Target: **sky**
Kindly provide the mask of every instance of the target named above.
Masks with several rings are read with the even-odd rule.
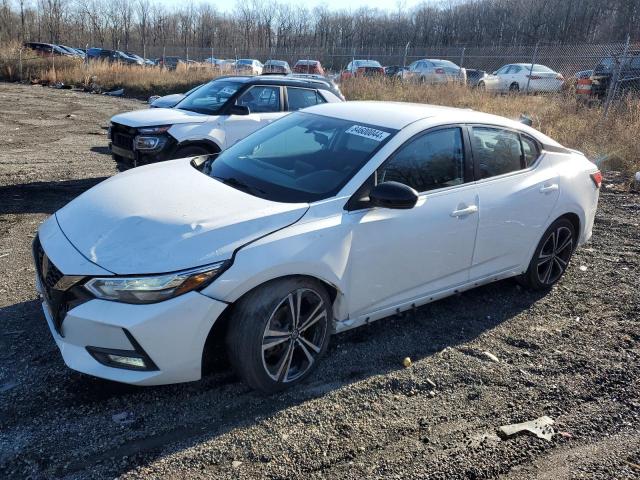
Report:
[[[299,4],[312,8],[318,5],[323,5],[332,10],[348,9],[353,10],[367,6],[371,8],[376,8],[381,10],[394,11],[398,10],[398,2],[395,0],[287,0],[276,0],[282,3],[289,3],[293,5]],[[215,6],[218,10],[225,11],[233,11],[236,2],[232,0],[193,0],[194,4],[205,3],[209,3]],[[171,7],[185,5],[185,0],[151,0]],[[427,0],[401,0],[402,9],[409,9]]]

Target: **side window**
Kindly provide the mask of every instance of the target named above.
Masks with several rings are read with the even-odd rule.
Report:
[[[522,67],[518,66],[512,66],[509,72],[509,73],[514,74],[519,73],[522,69]]]
[[[499,69],[496,73],[500,75],[500,74],[504,74],[507,73],[507,72],[511,66],[510,65],[506,65]]]
[[[276,112],[280,111],[280,87],[274,86],[254,86],[241,95],[236,101],[236,105],[247,106],[251,113],[261,113]]]
[[[539,148],[537,143],[532,139],[524,135],[521,135],[522,148],[525,164],[526,167],[530,167],[536,161],[540,154]]]
[[[377,170],[377,182],[396,181],[410,186],[420,192],[462,184],[464,180],[464,155],[461,128],[446,128],[427,133],[402,146],[397,152]]]
[[[326,101],[314,90],[300,88],[288,87],[287,88],[288,107],[289,111],[294,111],[315,105],[321,103],[326,103]]]
[[[471,143],[476,170],[479,175],[479,179],[487,178],[508,173],[519,170],[523,168],[522,153],[519,134],[515,132],[498,128],[484,127],[473,127],[471,133]]]

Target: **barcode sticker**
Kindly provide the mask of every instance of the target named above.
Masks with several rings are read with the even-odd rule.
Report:
[[[390,135],[388,132],[383,131],[372,128],[359,125],[352,125],[346,132],[346,133],[359,136],[370,139],[380,142],[386,138]]]

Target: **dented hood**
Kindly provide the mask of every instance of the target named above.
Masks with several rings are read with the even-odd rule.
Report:
[[[111,118],[111,122],[116,123],[135,128],[152,126],[182,124],[187,123],[202,123],[210,120],[215,117],[190,111],[173,108],[153,108],[133,111],[116,115]]]
[[[277,203],[252,196],[213,179],[196,170],[187,158],[134,169],[106,180],[81,195],[56,213],[58,224],[65,235],[80,253],[92,262],[116,274],[147,274],[177,271],[230,259],[236,249],[254,240],[298,221],[308,209],[308,204]]]

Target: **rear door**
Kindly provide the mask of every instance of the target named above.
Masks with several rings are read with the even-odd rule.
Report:
[[[225,149],[262,127],[287,114],[283,109],[283,92],[281,86],[273,85],[254,85],[241,94],[236,101],[236,105],[249,107],[250,115],[229,115],[224,123],[225,133]]]
[[[479,199],[479,225],[470,278],[474,280],[507,272],[520,273],[523,267],[528,264],[530,252],[541,238],[551,213],[559,197],[559,185],[558,176],[553,167],[547,164],[537,142],[530,137],[516,131],[493,126],[476,125],[468,129],[473,156],[477,191]]]
[[[288,111],[295,111],[322,103],[326,103],[326,100],[321,96],[317,90],[308,88],[290,87],[286,87],[286,106]]]

